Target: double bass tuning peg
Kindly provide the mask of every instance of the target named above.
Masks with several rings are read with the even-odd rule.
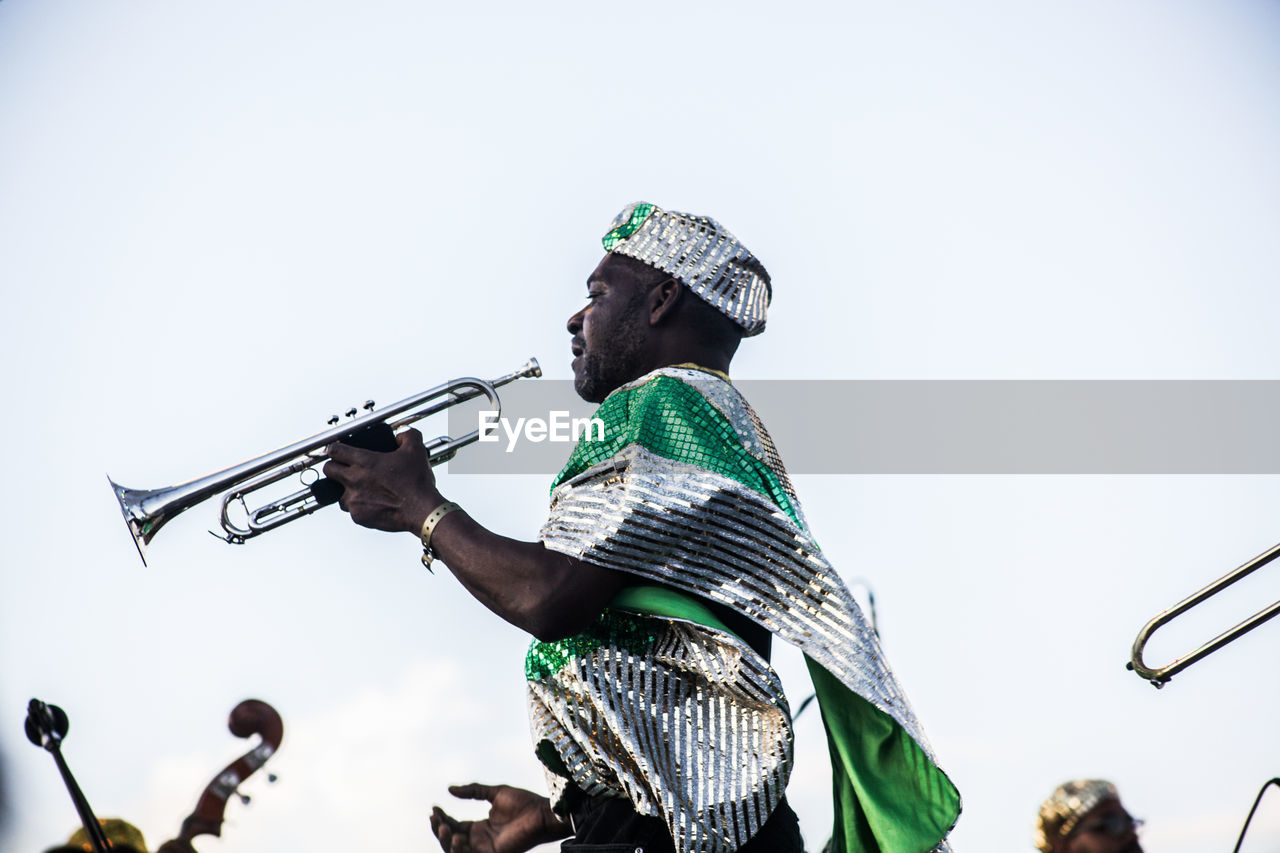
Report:
[[[243,793],[237,789],[233,792],[243,805],[248,806],[252,800],[252,796]],[[278,780],[278,776],[273,773],[268,773],[266,779],[268,783],[274,783]]]

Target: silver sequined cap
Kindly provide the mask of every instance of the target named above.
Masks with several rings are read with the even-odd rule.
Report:
[[[1041,806],[1033,836],[1033,844],[1043,853],[1048,853],[1052,848],[1053,839],[1064,837],[1072,831],[1082,817],[1105,799],[1118,799],[1117,790],[1113,784],[1105,780],[1082,780],[1069,781],[1059,786]]]
[[[709,217],[664,210],[648,202],[636,202],[620,211],[602,240],[605,249],[637,259],[671,275],[741,326],[747,337],[763,332],[771,294],[770,278],[763,265],[724,227]]]

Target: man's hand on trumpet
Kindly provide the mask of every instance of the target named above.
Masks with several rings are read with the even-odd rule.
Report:
[[[385,531],[418,533],[430,512],[445,501],[437,489],[434,475],[428,463],[421,433],[410,427],[396,436],[397,449],[389,452],[371,451],[343,444],[333,444],[326,449],[331,459],[323,466],[323,474],[345,487],[338,504],[359,525]]]
[[[585,630],[622,586],[624,578],[619,573],[545,548],[541,542],[523,542],[493,533],[475,522],[465,511],[451,511],[444,515],[437,514],[429,536],[431,551],[481,603],[512,624],[545,641],[557,640]],[[382,453],[344,445],[331,445],[323,473],[345,487],[338,504],[359,524],[381,530],[422,535],[424,524],[434,511],[448,503],[437,488],[420,432],[410,428],[397,435],[397,450]],[[445,510],[461,509],[451,503]]]

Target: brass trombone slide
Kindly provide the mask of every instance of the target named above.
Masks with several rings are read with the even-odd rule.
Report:
[[[1274,617],[1280,614],[1280,601],[1276,602],[1183,656],[1162,667],[1154,668],[1147,666],[1142,659],[1144,647],[1151,635],[1160,627],[1269,563],[1280,556],[1280,543],[1192,595],[1158,614],[1143,627],[1134,641],[1130,661],[1125,667],[1160,689],[1177,673]]]

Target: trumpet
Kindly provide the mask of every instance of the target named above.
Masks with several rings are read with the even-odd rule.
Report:
[[[142,490],[123,487],[108,478],[144,566],[146,547],[163,525],[182,512],[224,491],[220,520],[224,534],[210,533],[235,545],[311,513],[338,500],[342,486],[320,476],[313,468],[328,459],[326,448],[337,441],[377,450],[393,450],[396,446],[395,433],[402,428],[458,404],[483,396],[492,411],[501,412],[501,404],[496,389],[521,378],[542,376],[538,360],[531,358],[518,370],[489,381],[468,377],[455,379],[375,411],[371,400],[364,405],[369,414],[355,418],[355,408],[347,413],[352,419],[338,425],[336,416],[330,420],[332,428],[253,459],[197,479],[161,489]],[[308,470],[317,477],[300,490],[251,510],[245,502],[246,496],[293,475],[303,477]],[[449,460],[462,448],[479,440],[478,428],[458,438],[439,436],[424,443],[432,466]],[[248,520],[239,525],[231,518],[232,508],[238,504]]]
[[[1280,614],[1280,600],[1263,609],[1189,653],[1160,668],[1151,668],[1144,663],[1142,657],[1145,644],[1158,628],[1269,563],[1280,556],[1280,543],[1180,602],[1159,613],[1142,628],[1133,644],[1130,661],[1125,667],[1160,689],[1177,673],[1274,617]]]

